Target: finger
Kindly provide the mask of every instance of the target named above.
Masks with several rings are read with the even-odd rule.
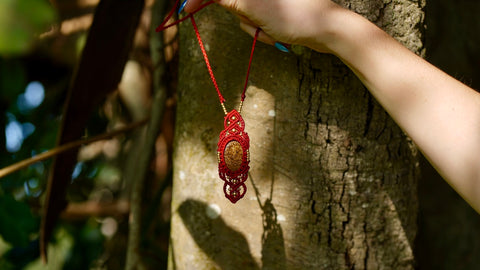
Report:
[[[243,11],[246,10],[247,4],[248,1],[242,0],[215,0],[218,4],[231,11],[238,14],[243,14]]]
[[[258,27],[255,26],[241,21],[240,24],[241,29],[247,33],[254,38],[256,30]],[[276,43],[275,39],[272,38],[262,31],[260,31],[258,36],[258,40],[267,44],[273,45]]]
[[[253,27],[258,27],[262,28],[261,27],[252,21],[247,17],[239,14],[235,14],[239,19],[241,23],[244,23],[252,26]]]
[[[180,7],[184,6],[184,8],[183,10],[188,13],[195,11],[198,7],[202,4],[203,0],[182,0]]]

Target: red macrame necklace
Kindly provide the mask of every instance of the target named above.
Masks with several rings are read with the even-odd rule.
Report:
[[[249,153],[249,137],[245,129],[245,123],[241,115],[245,94],[247,88],[251,65],[256,42],[260,29],[257,29],[253,42],[244,86],[238,111],[234,109],[228,113],[224,104],[225,100],[220,91],[214,75],[196,23],[193,16],[197,12],[215,1],[208,1],[190,14],[168,25],[165,25],[175,11],[175,8],[169,13],[161,25],[156,28],[156,33],[190,18],[193,27],[201,50],[212,82],[218,95],[221,106],[225,114],[224,123],[224,130],[221,131],[217,148],[218,166],[219,176],[224,182],[223,190],[226,197],[234,204],[245,195],[247,189],[245,183],[248,177],[249,165],[250,160]],[[179,0],[177,0],[176,7],[179,3]]]

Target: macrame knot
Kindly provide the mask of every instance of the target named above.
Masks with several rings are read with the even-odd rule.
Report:
[[[246,194],[246,187],[245,182],[248,178],[249,164],[250,160],[249,155],[249,139],[248,134],[244,131],[245,127],[244,121],[240,114],[234,109],[225,116],[224,125],[224,130],[220,133],[217,151],[219,166],[219,176],[224,182],[224,192],[226,197],[234,204]]]
[[[224,105],[225,100],[221,93],[212,70],[205,47],[201,38],[197,25],[193,16],[198,11],[211,4],[216,2],[212,0],[205,3],[188,15],[174,22],[167,25],[168,21],[173,15],[181,1],[177,0],[175,6],[169,13],[161,24],[156,29],[157,32],[162,31],[187,19],[190,18],[193,27],[208,71],[212,82],[219,98],[220,103],[226,115],[224,125],[225,129],[220,134],[217,151],[219,166],[219,176],[224,182],[224,192],[226,197],[234,204],[245,195],[246,191],[245,181],[247,180],[249,168],[249,139],[248,135],[244,130],[245,124],[240,114],[248,84],[248,79],[252,62],[256,41],[261,30],[257,28],[253,41],[245,82],[238,111],[234,110],[227,114],[227,111]]]

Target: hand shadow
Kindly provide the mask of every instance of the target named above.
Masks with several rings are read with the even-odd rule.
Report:
[[[202,202],[194,200],[185,200],[177,210],[184,224],[190,233],[197,245],[218,265],[220,269],[260,269],[251,254],[245,236],[241,233],[228,226],[221,217],[214,219],[209,218],[206,214],[207,205]],[[263,226],[262,243],[262,269],[286,269],[286,261],[284,241],[282,228],[278,222],[276,209],[272,203],[272,192],[269,199],[268,197],[262,205],[259,192],[254,183],[253,179],[250,174],[251,183],[254,188],[257,200],[262,211]]]
[[[249,174],[250,179],[256,195],[257,200],[262,211],[263,226],[262,243],[262,269],[286,269],[286,259],[284,241],[282,228],[278,222],[276,209],[272,203],[273,179],[272,180],[270,197],[266,199],[263,205],[260,200],[260,195],[258,190],[254,183],[252,176]]]
[[[228,226],[221,217],[214,219],[209,218],[206,214],[206,210],[208,206],[204,203],[199,201],[189,199],[183,202],[178,209],[178,212],[190,234],[198,246],[218,265],[220,269],[260,269],[252,256],[245,236],[241,233]]]

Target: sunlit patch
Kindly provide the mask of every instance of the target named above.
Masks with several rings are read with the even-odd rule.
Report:
[[[206,215],[211,219],[215,219],[219,217],[221,213],[221,207],[216,204],[209,204],[206,208]]]
[[[72,180],[73,180],[79,177],[80,173],[81,173],[84,166],[84,163],[83,162],[79,162],[75,165],[72,175]]]
[[[36,81],[31,81],[27,86],[24,93],[23,93],[18,96],[17,103],[18,109],[22,112],[27,112],[38,107],[44,100],[45,96],[45,91],[44,87],[40,82]]]
[[[6,126],[5,130],[6,146],[7,151],[13,153],[19,151],[22,145],[24,140],[35,131],[35,126],[30,123],[21,123],[17,121],[13,115],[7,113],[7,115],[10,120]]]
[[[181,180],[185,180],[186,175],[184,171],[180,171],[179,173],[179,177]]]
[[[118,224],[116,220],[115,219],[111,217],[106,217],[102,222],[101,229],[101,233],[105,236],[109,238],[113,236],[116,232],[118,228]]]
[[[24,189],[25,193],[27,196],[38,197],[42,192],[39,181],[37,178],[32,178],[24,182]]]
[[[5,129],[6,143],[6,147],[7,151],[12,152],[10,153],[16,152],[20,149],[23,142],[23,134],[22,130],[21,125],[18,121],[13,121],[8,123]]]

